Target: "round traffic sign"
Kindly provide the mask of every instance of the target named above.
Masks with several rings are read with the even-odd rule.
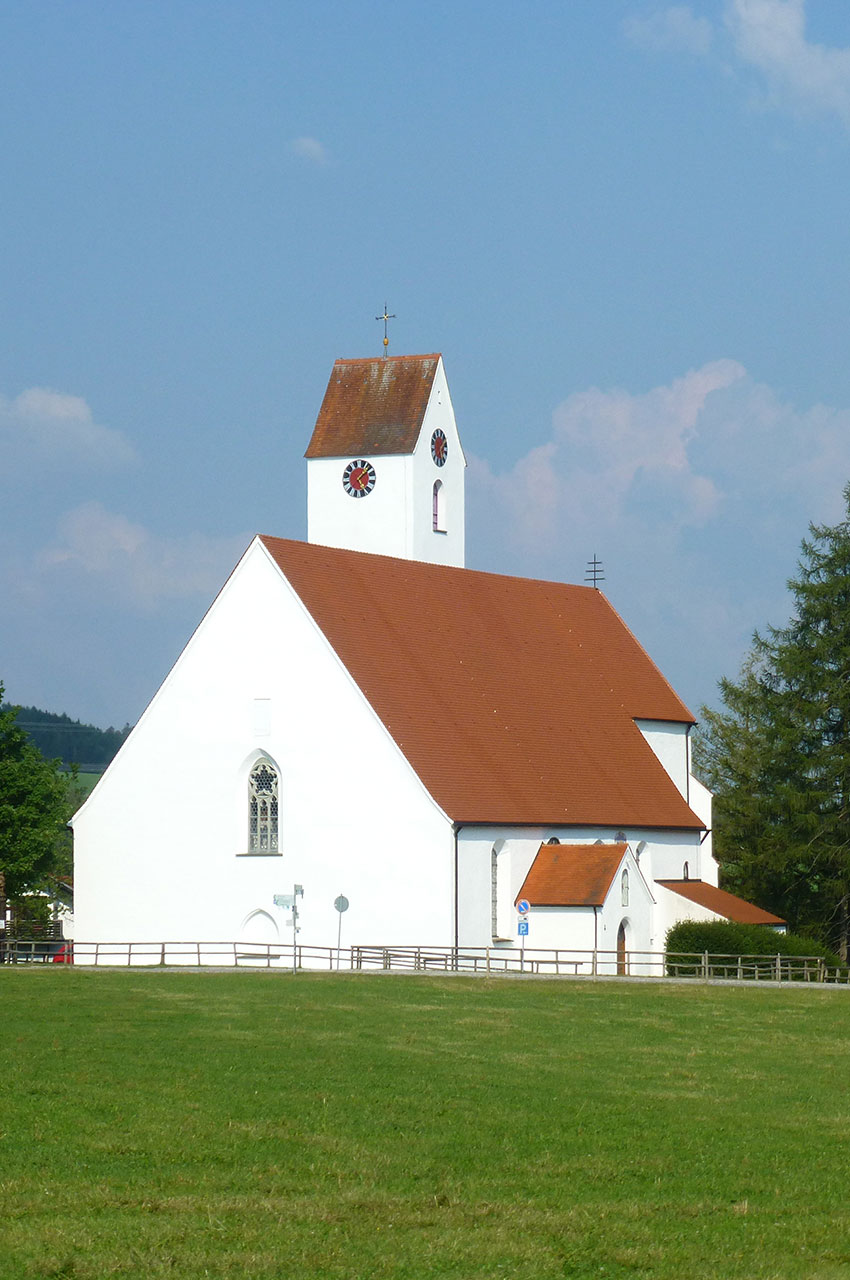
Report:
[[[335,899],[334,904],[335,908],[340,914],[345,912],[349,907],[349,900],[344,895],[340,895]]]
[[[516,908],[519,914],[523,915],[529,912],[530,908],[530,902],[526,899],[519,899],[516,904]]]

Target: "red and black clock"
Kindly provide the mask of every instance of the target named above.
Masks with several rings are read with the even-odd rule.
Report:
[[[448,449],[448,443],[445,433],[440,429],[435,429],[431,438],[431,447],[432,459],[438,467],[442,467],[445,463],[447,459]]]
[[[350,462],[345,468],[342,479],[343,485],[350,497],[361,498],[371,493],[374,488],[376,480],[376,473],[374,468],[368,461],[360,459]]]

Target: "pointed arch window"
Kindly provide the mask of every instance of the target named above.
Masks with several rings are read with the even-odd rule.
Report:
[[[629,877],[628,870],[624,868],[621,878],[621,904],[624,908],[629,906]]]
[[[278,820],[279,810],[279,783],[277,771],[268,759],[259,759],[249,775],[249,853],[277,853],[279,848]]]
[[[432,526],[434,532],[447,532],[446,513],[446,495],[442,480],[436,480],[433,485],[432,500]]]

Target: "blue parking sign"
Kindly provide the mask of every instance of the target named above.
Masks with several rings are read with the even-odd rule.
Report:
[[[528,919],[524,918],[518,921],[518,936],[527,936],[529,932],[529,923]]]

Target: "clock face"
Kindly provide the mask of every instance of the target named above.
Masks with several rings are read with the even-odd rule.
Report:
[[[431,451],[433,460],[437,466],[442,467],[446,462],[448,451],[448,445],[445,433],[441,429],[437,429],[432,433],[431,444]]]
[[[354,460],[347,465],[343,473],[342,481],[346,492],[352,497],[361,498],[372,492],[376,481],[376,473],[374,468],[367,460]]]

